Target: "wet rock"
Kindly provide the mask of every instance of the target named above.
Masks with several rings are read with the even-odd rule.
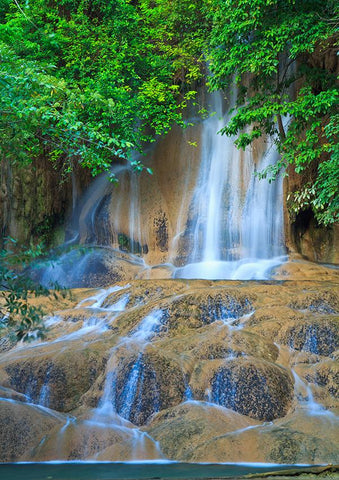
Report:
[[[0,398],[3,399],[12,400],[24,403],[29,401],[29,400],[26,395],[16,392],[16,391],[6,387],[0,386]]]
[[[170,279],[173,277],[173,273],[174,269],[173,265],[167,264],[169,265],[161,265],[148,268],[146,268],[138,274],[137,278],[140,279],[153,279],[151,280],[160,279],[158,280],[166,279]]]
[[[290,308],[285,306],[277,305],[279,306],[267,306],[256,309],[254,313],[246,322],[246,328],[251,330],[262,336],[269,338],[276,342],[278,332],[279,332],[282,327],[291,322],[298,322],[305,319],[305,315]]]
[[[62,412],[67,412],[77,407],[82,394],[86,392],[92,385],[99,374],[103,371],[105,364],[105,359],[100,351],[94,348],[77,351],[73,351],[68,349],[55,355],[46,353],[37,349],[35,354],[40,356],[16,360],[12,362],[8,362],[4,367],[7,377],[8,385],[18,391],[27,395],[31,402],[43,405]]]
[[[305,280],[312,280],[317,279],[317,281],[331,281],[338,282],[339,272],[336,268],[330,268],[330,265],[325,266],[320,264],[307,261],[300,256],[300,258],[295,258],[283,264],[275,269],[274,279],[279,280],[290,279],[302,281]]]
[[[123,442],[118,443],[114,443],[104,449],[96,455],[95,459],[98,461],[114,461],[119,460],[124,462],[129,460],[133,461],[140,460],[153,460],[164,458],[158,447],[151,438],[141,432],[138,432],[138,440],[134,434],[131,438],[127,439]]]
[[[310,369],[306,375],[306,379],[308,382],[325,388],[329,395],[337,400],[339,397],[339,363],[336,361],[329,360],[327,361],[321,362],[315,365]]]
[[[184,461],[191,458],[196,447],[200,444],[225,433],[249,427],[255,424],[254,421],[233,411],[220,407],[201,402],[189,401],[161,412],[153,417],[150,424],[147,428],[147,432],[159,443],[162,451],[169,459],[180,461]]]
[[[238,291],[229,291],[226,289],[211,289],[208,291],[199,291],[174,298],[165,308],[170,319],[171,329],[174,330],[184,324],[186,328],[198,328],[212,323],[218,321],[235,320],[246,314],[250,313],[253,307],[252,302],[252,297]]]
[[[50,428],[46,434],[27,440],[27,452],[15,454],[17,459],[82,459],[119,460],[162,457],[147,434],[155,437],[170,458],[188,461],[207,461],[326,462],[335,460],[333,424],[338,392],[338,371],[334,337],[337,319],[334,314],[296,309],[288,305],[315,294],[322,298],[324,292],[334,293],[334,287],[314,282],[228,282],[168,280],[154,281],[137,280],[106,297],[105,310],[89,308],[94,302],[95,291],[76,292],[78,302],[85,299],[80,308],[70,310],[70,300],[49,306],[51,311],[68,308],[51,319],[46,344],[20,345],[2,354],[0,364],[0,396],[22,403],[30,395],[33,400],[73,414],[65,428],[65,419]],[[305,327],[316,326],[317,348],[310,347]],[[147,433],[138,431],[132,424],[114,415],[115,407],[119,413],[142,427]],[[143,331],[143,322],[159,312],[163,315],[149,326]],[[113,311],[117,302],[124,302],[128,299],[124,312]],[[87,330],[82,327],[90,323],[98,326]],[[108,415],[106,420],[96,420],[97,415]],[[110,396],[104,396],[107,392],[106,385],[111,387]],[[292,371],[296,376],[295,388]]]
[[[165,252],[168,251],[168,219],[165,212],[160,210],[157,214],[153,221],[156,245],[161,252]]]
[[[108,286],[118,282],[133,280],[144,267],[142,261],[138,262],[127,255],[109,248],[91,247],[82,246],[81,248],[72,250],[62,255],[56,260],[51,260],[47,267],[45,262],[41,265],[36,265],[31,271],[30,276],[36,281],[50,288],[54,288],[55,285],[66,288],[90,288]]]
[[[338,348],[339,344],[339,319],[327,318],[322,318],[291,322],[283,327],[280,331],[277,337],[278,342],[300,351],[306,351],[313,354],[328,356]]]
[[[61,415],[50,413],[38,407],[11,400],[4,400],[0,399],[0,462],[8,462],[22,460],[29,460],[31,450],[38,445],[53,428],[58,426],[60,429],[64,422]]]
[[[290,307],[299,310],[307,310],[313,312],[324,314],[332,314],[339,313],[339,297],[333,290],[329,289],[324,291],[304,294],[299,295],[298,297],[289,304]]]
[[[180,403],[184,396],[185,388],[184,377],[180,367],[172,360],[161,355],[162,354],[150,346],[146,350],[139,353],[131,352],[121,348],[119,355],[118,365],[114,374],[114,380],[116,384],[114,403],[118,413],[124,418],[137,425],[143,425],[154,413]]]
[[[325,410],[319,410],[316,412],[305,405],[301,408],[298,407],[284,418],[280,419],[276,422],[276,426],[284,429],[285,432],[292,431],[300,433],[306,436],[317,437],[318,439],[324,438],[326,446],[328,446],[330,441],[334,447],[337,444],[339,419],[333,412]],[[319,454],[319,440],[316,442],[318,445],[318,456]],[[339,457],[334,455],[332,461]]]
[[[263,440],[268,451],[266,458],[268,462],[294,464],[303,462],[307,462],[312,464],[317,463],[337,463],[339,458],[338,454],[332,442],[318,438],[314,435],[307,435],[297,432],[292,429],[282,429],[276,428],[264,436]]]
[[[128,295],[128,308],[144,305],[147,303],[163,299],[170,296],[174,296],[187,290],[187,284],[182,281],[174,281],[170,279],[168,280],[149,281],[139,280],[134,281],[132,285],[111,294],[106,298],[103,304],[103,307],[107,308],[118,302],[123,296]]]
[[[213,329],[209,328],[196,342],[196,346],[190,351],[195,358],[203,360],[223,359],[231,356],[240,357],[245,355],[249,355],[270,361],[276,361],[279,352],[277,347],[272,343],[267,341],[258,335],[246,331],[229,329],[228,327],[220,327]]]
[[[162,333],[171,336],[181,335],[192,330],[197,329],[216,322],[226,322],[238,323],[238,319],[252,311],[252,297],[235,290],[229,291],[225,289],[210,289],[206,292],[202,289],[186,294],[187,284],[182,281],[173,281],[161,282],[159,286],[155,288],[156,282],[150,280],[148,288],[145,288],[146,281],[141,281],[142,288],[138,290],[126,290],[124,294],[129,296],[128,307],[139,306],[139,309],[134,309],[121,315],[114,325],[135,328],[140,320],[156,310],[163,311]],[[109,297],[104,304],[107,305],[122,298],[123,293],[119,292]],[[169,295],[169,289],[173,282],[176,286],[175,295]],[[149,300],[144,306],[148,296]]]
[[[44,443],[38,448],[34,452],[33,460],[38,459],[39,461],[62,460],[80,460],[85,458],[95,460],[125,461],[140,458],[156,458],[156,447],[153,442],[142,434],[134,430],[131,425],[111,425],[109,421],[107,423],[100,423],[93,420],[81,420],[79,421],[71,421],[69,425],[61,430],[56,428],[46,438]],[[138,447],[140,455],[138,458]]]
[[[290,376],[285,369],[269,362],[248,357],[225,361],[213,362],[209,365],[206,361],[202,368],[208,373],[203,373],[199,365],[194,369],[192,382],[195,390],[199,385],[200,387],[196,392],[197,398],[201,398],[205,391],[209,390],[209,396],[213,402],[252,418],[268,421],[284,416],[290,408],[293,396],[293,383]]]
[[[6,335],[1,338],[0,339],[0,352],[5,352],[10,350],[15,346],[16,342],[14,338],[13,339],[10,335]]]
[[[203,461],[208,462],[251,462],[284,463],[288,464],[303,463],[317,464],[318,463],[338,463],[338,454],[337,450],[332,442],[318,437],[314,434],[310,436],[292,429],[280,427],[267,427],[263,426],[240,432],[231,433],[216,437],[198,446],[187,460],[193,462]]]
[[[186,295],[183,299],[179,299],[173,302],[173,311],[178,317],[183,315],[195,305],[197,308],[197,312],[203,324],[209,324],[219,320],[233,319],[238,318],[250,312],[253,307],[252,306],[251,300],[248,296],[234,292],[222,291],[215,291],[211,290],[208,294],[199,294],[198,291],[196,295]]]
[[[242,357],[245,355],[267,360],[273,362],[277,359],[279,350],[273,343],[260,336],[242,329],[238,330],[229,327],[220,322],[214,322],[213,324],[196,329],[185,330],[184,326],[181,331],[178,326],[175,334],[163,336],[157,341],[157,348],[167,356],[175,359],[180,365],[187,379],[191,377],[192,372],[194,371],[194,382],[197,382],[196,390],[203,392],[209,384],[210,372],[215,363],[222,363],[226,358],[233,357]],[[204,398],[202,392],[198,398]]]

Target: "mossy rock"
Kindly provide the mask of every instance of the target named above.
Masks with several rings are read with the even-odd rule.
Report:
[[[93,349],[74,350],[68,349],[55,355],[53,351],[49,354],[42,351],[35,350],[36,357],[26,358],[14,361],[5,365],[4,369],[8,376],[8,383],[10,387],[28,396],[31,401],[62,412],[68,412],[79,406],[80,398],[92,385],[96,379],[104,369],[106,361],[105,352]]]
[[[172,408],[162,411],[153,417],[149,426],[147,426],[147,431],[160,445],[162,451],[170,460],[184,461],[188,459],[193,453],[196,447],[203,442],[222,434],[255,425],[256,422],[233,411],[214,405],[210,405],[206,403],[193,401],[189,401]]]
[[[333,442],[320,438],[315,435],[306,435],[295,430],[282,427],[260,426],[259,427],[250,429],[243,431],[231,433],[216,437],[199,445],[191,454],[186,461],[195,462],[203,461],[208,462],[252,462],[298,464],[303,463],[315,464],[326,463],[338,463],[338,453],[335,445]]]
[[[323,290],[319,292],[311,292],[299,295],[288,305],[292,308],[299,310],[306,310],[312,312],[323,314],[332,314],[339,313],[339,297],[337,293],[331,289]]]
[[[135,460],[137,455],[138,447],[141,452],[140,459],[149,458],[156,458],[158,454],[156,446],[150,438],[145,438],[144,434],[135,430],[132,425],[127,422],[123,425],[112,425],[108,420],[105,424],[92,419],[87,420],[78,420],[70,422],[62,431],[55,429],[47,436],[43,444],[36,448],[32,459],[38,461],[62,460],[73,461],[85,459],[117,461]]]

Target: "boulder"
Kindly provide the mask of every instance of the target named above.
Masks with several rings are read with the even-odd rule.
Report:
[[[231,410],[221,407],[202,402],[192,401],[187,402],[161,412],[154,416],[151,421],[146,430],[160,445],[162,451],[166,456],[172,460],[183,461],[189,461],[198,445],[210,439],[229,432],[247,428],[256,424],[256,422]]]
[[[317,464],[337,463],[339,459],[337,450],[335,444],[325,438],[318,437],[314,434],[305,434],[293,429],[275,426],[260,426],[254,428],[218,436],[199,445],[193,450],[187,460],[191,462],[252,462],[298,464],[302,463]]]
[[[339,346],[339,318],[325,317],[321,316],[320,318],[314,318],[310,317],[306,320],[298,321],[293,321],[286,324],[281,328],[277,336],[277,341],[295,350],[308,352],[312,354],[328,356],[336,350]]]
[[[202,365],[197,365],[192,375],[192,388],[196,398],[206,398],[206,391],[211,401],[252,418],[268,421],[285,416],[291,406],[293,395],[293,381],[287,371],[281,367],[273,363],[251,357],[239,357],[239,358],[215,362],[207,362]]]
[[[3,366],[3,375],[6,374],[5,381],[7,386],[26,395],[32,402],[63,412],[69,412],[78,406],[81,397],[92,385],[96,379],[104,369],[106,361],[106,352],[101,350],[98,345],[80,349],[67,348],[56,353],[48,348],[40,347],[35,348],[34,352],[28,349],[26,356],[6,362]]]
[[[53,288],[58,285],[64,288],[94,288],[112,285],[117,282],[134,280],[144,267],[143,262],[130,255],[108,248],[87,246],[85,245],[62,254],[57,258],[32,267],[29,273],[32,279],[40,283],[49,288]]]
[[[329,402],[333,404],[333,399],[338,400],[339,396],[339,365],[338,361],[329,359],[323,359],[323,361],[315,363],[313,366],[312,364],[306,369],[305,367],[304,372],[305,380],[311,384],[320,387],[326,391],[326,396]],[[337,408],[339,405],[337,402]]]
[[[85,458],[91,460],[122,461],[149,458],[158,458],[159,454],[155,443],[143,433],[135,429],[129,424],[120,424],[101,423],[92,419],[86,420],[76,420],[70,421],[68,425],[61,430],[56,429],[47,436],[43,444],[37,448],[33,456],[33,460],[43,461],[60,460],[80,460]]]
[[[112,293],[107,297],[103,303],[103,308],[108,308],[117,303],[123,296],[128,295],[128,308],[144,305],[151,302],[160,300],[167,297],[177,295],[182,293],[188,289],[187,283],[183,281],[167,279],[169,280],[148,281],[142,280],[135,280],[132,285],[127,284],[124,289]]]
[[[53,428],[61,428],[66,420],[58,412],[47,411],[37,406],[20,402],[20,401],[0,399],[0,462],[6,462],[30,460],[31,453]]]
[[[144,425],[153,414],[159,411],[180,403],[183,399],[185,391],[185,387],[184,376],[179,365],[171,359],[164,356],[158,351],[150,345],[146,349],[136,353],[134,349],[122,348],[117,352],[117,356],[116,365],[113,374],[113,380],[115,387],[112,393],[113,397],[112,400],[118,413],[124,418],[136,425]]]
[[[280,332],[281,328],[291,323],[303,321],[305,318],[305,314],[288,307],[279,305],[280,306],[266,306],[259,308],[257,308],[253,314],[246,322],[246,329],[247,329],[259,335],[263,336],[276,342],[278,333]]]
[[[212,289],[197,290],[194,292],[176,297],[169,302],[167,308],[168,315],[171,319],[171,326],[172,330],[178,324],[184,324],[189,328],[197,328],[218,321],[227,322],[238,319],[252,311],[254,296],[248,295],[244,293],[240,290],[223,288],[214,288]]]
[[[289,303],[289,306],[297,310],[305,310],[311,312],[323,314],[332,314],[339,313],[339,296],[332,287],[327,289],[323,289],[320,291],[304,293],[297,295],[295,299]]]

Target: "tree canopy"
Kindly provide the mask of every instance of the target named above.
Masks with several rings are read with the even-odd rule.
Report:
[[[291,207],[295,212],[306,206],[311,206],[318,221],[326,225],[339,220],[339,175],[337,106],[338,102],[336,49],[337,45],[338,5],[335,1],[308,0],[215,0],[212,15],[213,26],[210,41],[210,53],[212,76],[210,83],[213,89],[224,88],[233,78],[238,87],[237,110],[231,121],[221,132],[227,135],[239,135],[236,144],[243,149],[262,134],[273,135],[282,158],[277,165],[266,170],[260,175],[275,178],[277,171],[293,163],[298,174],[308,168],[314,172],[304,190],[291,197]]]
[[[94,175],[104,170],[109,171],[111,163],[118,158],[126,158],[133,149],[142,150],[143,144],[168,131],[174,123],[184,126],[182,110],[195,95],[198,82],[207,83],[211,89],[224,89],[234,81],[237,86],[237,108],[231,121],[222,130],[222,134],[238,136],[237,147],[244,148],[261,135],[273,135],[281,156],[280,164],[261,174],[273,179],[278,170],[292,164],[297,172],[309,171],[309,181],[290,197],[291,212],[311,207],[319,223],[327,225],[338,221],[339,159],[338,151],[337,68],[335,53],[337,46],[337,3],[331,0],[170,0],[48,0],[0,0],[0,129],[1,135],[0,150],[5,157],[24,164],[41,154],[71,170],[76,162],[89,169]],[[137,171],[144,168],[141,162],[130,160]]]
[[[91,170],[94,175],[104,170],[109,170],[112,160],[126,156],[131,149],[140,149],[143,141],[152,141],[155,135],[166,133],[175,122],[183,125],[181,112],[187,99],[194,95],[190,83],[200,75],[193,45],[187,38],[198,34],[194,29],[195,21],[185,25],[185,39],[180,35],[179,26],[199,10],[199,1],[192,10],[181,8],[181,1],[174,10],[168,2],[161,1],[153,8],[148,0],[137,2],[118,0],[106,2],[83,0],[75,2],[71,0],[51,1],[33,0],[29,2],[2,0],[0,32],[0,59],[1,119],[0,128],[3,139],[0,145],[2,152],[14,160],[28,162],[41,152],[53,161],[62,161],[68,171],[76,161]],[[142,169],[142,165],[136,161],[135,168]],[[186,87],[180,88],[184,81]]]

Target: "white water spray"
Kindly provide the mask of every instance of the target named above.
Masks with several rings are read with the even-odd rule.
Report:
[[[179,278],[240,279],[269,279],[270,270],[284,261],[283,230],[282,177],[271,183],[255,176],[255,167],[250,149],[244,152],[238,151],[234,145],[235,138],[222,136],[217,133],[230,119],[230,115],[223,116],[221,111],[222,103],[222,93],[216,93],[212,95],[213,107],[217,114],[204,121],[202,143],[203,141],[201,165],[198,183],[193,199],[193,247],[189,263],[176,271],[175,276]],[[259,171],[278,161],[278,155],[273,145],[268,144],[266,151],[258,166]]]

